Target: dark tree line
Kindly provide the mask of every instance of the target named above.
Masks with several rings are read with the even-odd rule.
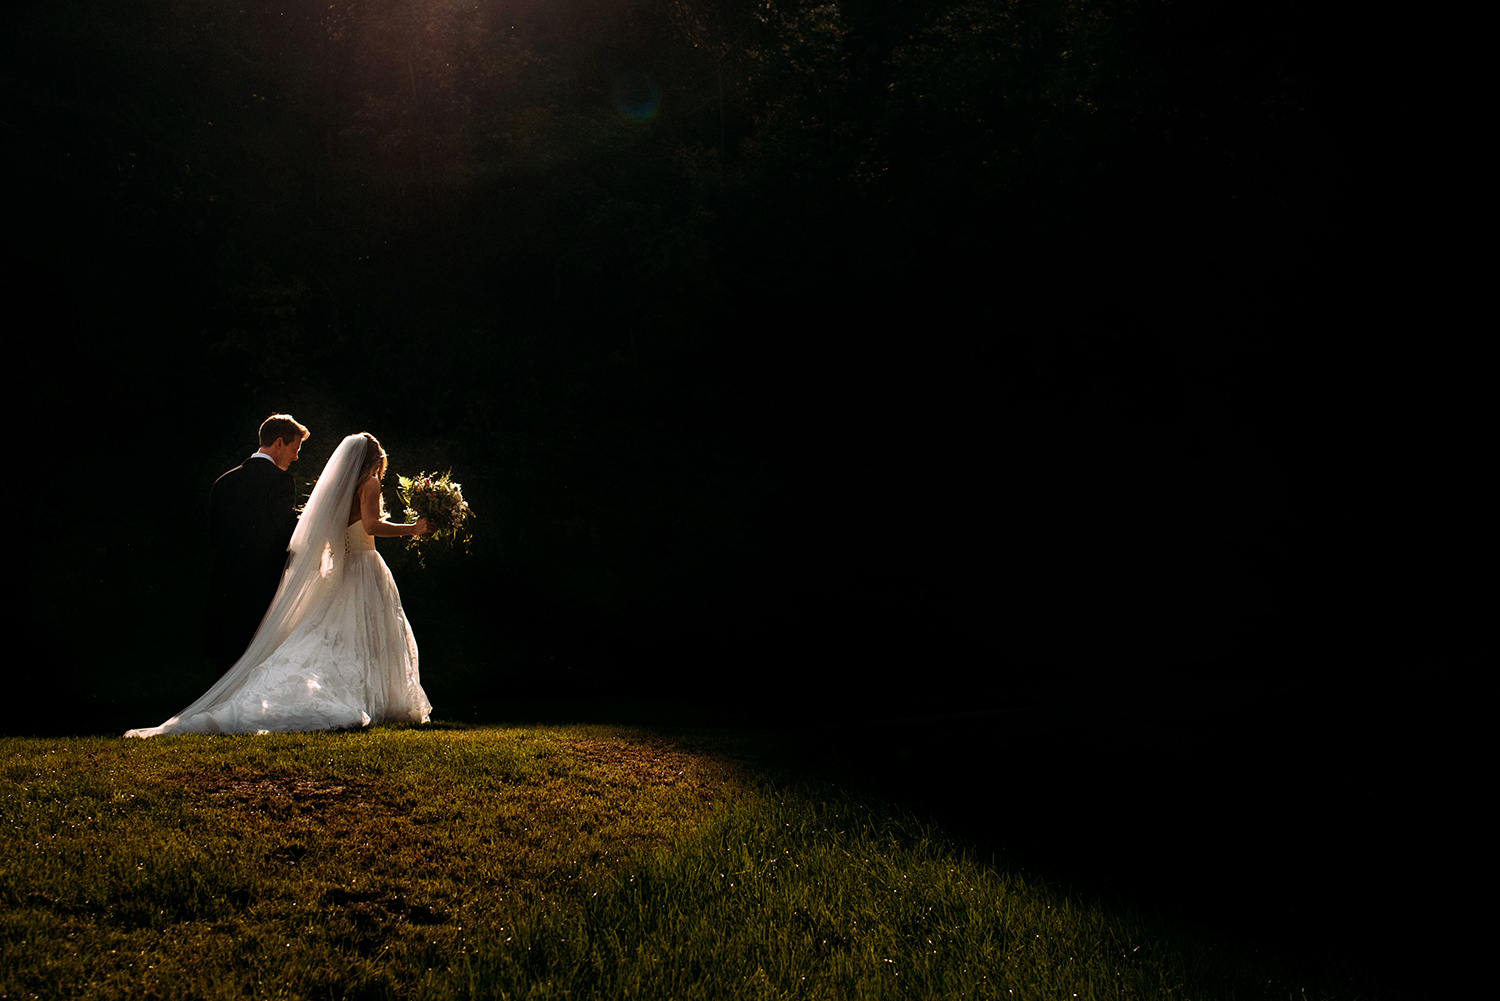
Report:
[[[34,610],[60,668],[89,691],[121,665],[158,672],[189,693],[206,485],[250,448],[250,429],[270,409],[289,409],[315,428],[299,472],[306,482],[343,432],[369,428],[390,446],[398,471],[453,465],[483,518],[476,555],[417,573],[392,551],[439,696],[464,703],[561,690],[814,701],[879,687],[887,699],[927,680],[940,697],[1011,686],[1078,664],[1211,665],[1255,657],[1302,626],[1297,485],[1314,395],[1302,381],[1291,319],[1318,313],[1330,153],[1311,35],[1283,4],[1172,4],[1164,0],[786,3],[724,0],[234,3],[66,0],[22,5],[5,44],[7,231],[35,407],[80,429],[87,464],[125,471],[120,485],[59,500],[72,523],[106,506],[123,517],[109,532],[58,533]],[[99,630],[69,634],[64,610],[79,602],[103,608]],[[162,653],[163,614],[181,641]]]

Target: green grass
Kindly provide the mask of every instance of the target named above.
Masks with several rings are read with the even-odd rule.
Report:
[[[1301,990],[1252,962],[1136,916],[1080,903],[966,856],[938,833],[829,788],[772,779],[754,768],[754,747],[731,734],[694,738],[588,727],[468,728],[427,726],[352,733],[128,741],[98,738],[0,740],[0,997],[579,998],[1280,998]]]

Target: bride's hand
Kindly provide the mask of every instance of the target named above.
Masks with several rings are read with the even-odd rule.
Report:
[[[413,524],[415,529],[414,535],[422,535],[427,534],[432,530],[426,518],[422,518]]]

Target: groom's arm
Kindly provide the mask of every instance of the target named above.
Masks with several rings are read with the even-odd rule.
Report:
[[[295,486],[291,476],[288,472],[283,478],[284,482],[281,487],[276,504],[278,515],[278,520],[284,531],[284,540],[289,543],[292,535],[295,530],[298,518],[296,503]]]
[[[258,461],[245,464],[254,470],[255,477],[250,519],[255,523],[253,531],[258,546],[279,553],[278,561],[283,557],[296,526],[295,489],[291,474],[274,467],[271,463]]]

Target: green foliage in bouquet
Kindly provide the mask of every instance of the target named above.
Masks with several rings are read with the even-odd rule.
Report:
[[[461,543],[467,553],[470,549],[473,534],[467,525],[475,515],[463,497],[460,484],[453,481],[450,470],[442,474],[419,473],[414,477],[398,476],[398,493],[405,507],[406,519],[426,518],[433,529],[428,535],[408,537],[407,548],[416,550],[419,562],[424,567],[423,547],[441,543],[450,548]]]

